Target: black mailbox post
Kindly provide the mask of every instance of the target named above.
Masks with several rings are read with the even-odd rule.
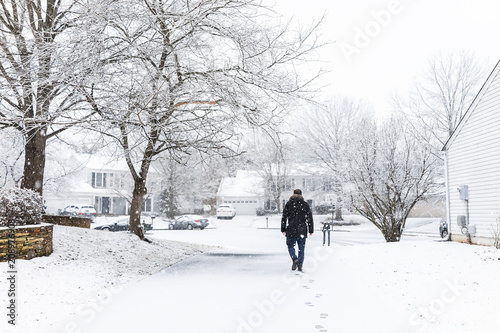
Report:
[[[322,222],[323,224],[322,233],[323,231],[323,246],[325,245],[326,239],[326,234],[328,234],[328,246],[330,246],[330,234],[331,228],[333,224],[333,222]]]

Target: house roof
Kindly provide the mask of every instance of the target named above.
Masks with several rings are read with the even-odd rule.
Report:
[[[238,170],[236,176],[237,177],[227,177],[222,179],[220,187],[219,186],[218,196],[223,197],[247,197],[264,196],[264,191],[263,180],[261,176],[255,171],[242,170]]]
[[[471,115],[477,107],[477,105],[481,102],[484,95],[488,90],[492,83],[495,79],[500,70],[500,60],[494,68],[483,85],[478,93],[469,107],[467,111],[460,121],[453,133],[443,147],[441,151],[446,151],[452,145],[456,138],[463,128],[465,123],[467,122]]]
[[[125,159],[116,159],[116,157],[105,156],[96,154],[79,154],[78,157],[82,164],[88,169],[96,170],[101,171],[128,171],[128,168]]]

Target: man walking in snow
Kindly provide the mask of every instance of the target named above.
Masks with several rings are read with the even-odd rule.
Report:
[[[295,189],[292,195],[284,208],[281,223],[281,231],[286,237],[286,242],[290,256],[293,262],[292,266],[292,270],[297,270],[302,271],[304,259],[305,244],[308,232],[312,236],[314,231],[313,226],[313,216],[309,204],[304,200],[301,189]],[[298,246],[298,256],[296,255],[295,248],[296,243]]]

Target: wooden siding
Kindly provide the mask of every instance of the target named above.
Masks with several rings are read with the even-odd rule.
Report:
[[[457,188],[463,185],[469,185],[469,223],[476,225],[476,237],[492,237],[492,231],[496,226],[500,218],[500,78],[499,71],[495,69],[489,85],[483,87],[484,91],[479,94],[480,99],[476,101],[475,108],[469,111],[470,113],[454,135],[453,141],[447,148],[448,180],[449,191],[450,219],[452,233],[460,234],[457,224],[457,216],[466,215],[467,209],[466,202],[461,200]]]

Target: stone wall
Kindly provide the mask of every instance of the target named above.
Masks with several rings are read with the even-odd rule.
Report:
[[[47,256],[53,252],[53,225],[47,224],[39,224],[41,225],[19,226],[14,228],[0,227],[0,262],[4,262],[14,257],[17,259],[31,259],[36,257]]]
[[[65,226],[71,226],[90,229],[91,225],[91,219],[89,218],[77,217],[68,216],[48,215],[43,215],[42,217],[42,221],[46,223]]]

